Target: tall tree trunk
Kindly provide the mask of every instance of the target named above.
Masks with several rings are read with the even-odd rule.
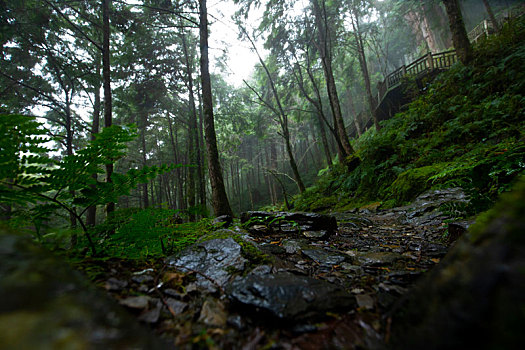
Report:
[[[328,165],[332,165],[332,160],[324,127],[323,122],[325,122],[328,124],[325,117],[323,113],[322,102],[318,88],[313,77],[310,73],[310,61],[311,60],[307,59],[307,71],[311,81],[314,86],[315,91],[317,100],[311,97],[307,92],[304,86],[303,76],[301,68],[299,64],[296,64],[296,68],[295,71],[297,72],[296,77],[300,89],[304,97],[314,106],[317,124],[321,138],[324,151],[326,159]],[[334,137],[338,138],[338,133],[334,133]],[[338,139],[340,145],[342,150],[342,143]]]
[[[147,115],[139,116],[140,120],[139,127],[140,125],[140,136],[142,159],[142,166],[145,167],[147,166],[147,157],[146,142],[145,137],[147,126]],[[143,208],[147,208],[150,206],[149,202],[148,185],[149,183],[145,182],[140,185],[142,193],[142,204]]]
[[[101,102],[100,89],[101,85],[100,76],[101,63],[99,54],[97,54],[95,65],[96,75],[98,79],[94,87],[94,97],[93,114],[93,118],[91,134],[91,140],[93,141],[96,137],[99,131],[100,125],[100,118]],[[86,225],[90,227],[95,226],[96,222],[96,205],[92,205],[87,209],[86,218]],[[95,172],[92,176],[96,182],[98,176]],[[92,184],[91,188],[95,188],[96,186]]]
[[[357,10],[354,6],[352,9],[352,20],[353,32],[357,47],[358,54],[358,58],[363,77],[365,84],[366,95],[370,113],[372,116],[376,130],[380,131],[380,127],[376,111],[376,102],[371,90],[371,86],[370,79],[364,47],[361,30],[359,22],[359,15]]]
[[[102,0],[103,12],[103,49],[102,54],[104,98],[104,123],[105,127],[110,127],[112,124],[112,105],[111,88],[110,84],[111,80],[110,63],[110,30],[109,9],[111,0]],[[110,183],[112,182],[111,177],[114,167],[112,163],[106,165],[106,182]],[[107,203],[106,210],[108,216],[115,210],[115,203],[111,202]]]
[[[65,108],[65,112],[66,144],[66,156],[73,156],[73,138],[72,121],[71,104],[71,100],[72,96],[70,96],[70,92],[65,89],[65,96],[66,104]],[[69,212],[70,222],[71,228],[77,228],[77,220],[75,210],[73,207],[73,212]],[[68,191],[73,198],[75,195],[75,191],[73,190]],[[72,242],[76,245],[76,234],[72,238]]]
[[[472,49],[464,24],[463,19],[459,5],[458,0],[443,0],[445,7],[449,20],[449,24],[452,35],[452,38],[455,49],[459,59],[466,66],[472,59]]]
[[[201,56],[200,60],[202,91],[204,127],[206,138],[206,143],[209,174],[212,192],[212,205],[216,216],[227,215],[233,215],[227,196],[224,185],[222,171],[219,159],[214,123],[213,106],[211,83],[209,71],[208,48],[208,28],[206,0],[199,0],[199,14],[200,20],[199,24],[200,42],[200,50]]]
[[[332,159],[330,150],[326,134],[323,123],[323,119],[322,118],[318,112],[316,112],[316,114],[317,126],[319,130],[319,134],[321,135],[321,141],[327,164],[330,165],[332,164]]]
[[[324,0],[311,0],[313,7],[319,40],[319,50],[326,82],[328,96],[334,120],[334,127],[337,131],[338,135],[343,147],[340,153],[341,160],[339,161],[344,162],[346,157],[354,153],[349,141],[345,128],[343,119],[332,67],[331,46],[327,23],[326,12],[324,6]],[[323,10],[319,5],[318,1],[323,1]]]
[[[498,22],[496,18],[488,1],[489,0],[483,0],[483,3],[489,16],[489,18],[496,32],[498,32],[500,31],[500,27]]]
[[[205,164],[204,146],[203,123],[203,119],[202,110],[203,109],[199,108],[198,113],[199,120],[198,145],[198,170],[199,192],[199,202],[203,210],[205,210],[207,202],[206,195],[206,187],[205,170],[204,172]],[[202,106],[201,95],[197,90],[197,95],[199,99],[199,106]]]
[[[188,128],[188,158],[190,167],[188,168],[187,177],[187,188],[186,190],[188,203],[189,213],[189,220],[193,222],[195,219],[194,211],[195,207],[195,167],[194,169],[195,163],[195,136],[190,120],[190,124]]]
[[[188,51],[188,47],[185,34],[183,32],[182,37],[183,51],[185,59],[186,67],[187,89],[188,87],[190,113],[188,134],[189,142],[189,154],[190,162],[192,166],[189,170],[188,187],[188,203],[190,208],[194,208],[196,205],[195,197],[197,184],[200,184],[200,179],[202,176],[202,169],[200,166],[200,155],[198,137],[199,130],[197,123],[197,111],[194,96],[194,86],[192,74],[193,69],[193,65]],[[189,215],[190,221],[195,221],[195,217],[194,210],[192,210]],[[196,179],[196,174],[199,180],[197,183]],[[196,170],[193,166],[197,166]]]

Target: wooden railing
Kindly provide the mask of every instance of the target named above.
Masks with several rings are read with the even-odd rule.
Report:
[[[384,81],[378,84],[377,102],[378,106],[389,90],[398,86],[404,76],[412,76],[419,77],[435,70],[443,70],[447,69],[457,62],[457,56],[455,50],[450,50],[434,54],[430,53],[426,54],[410,64],[399,68],[394,71],[387,76]],[[489,35],[495,32],[491,22],[485,19],[469,33],[468,36],[471,42],[477,41],[480,37]],[[525,5],[518,5],[498,15],[497,18],[498,23],[502,25],[511,18],[517,18],[525,14]]]
[[[457,62],[457,56],[455,50],[450,50],[435,54],[429,53],[421,57],[408,65],[404,65],[391,73],[390,73],[382,83],[378,84],[378,104],[380,103],[388,91],[400,85],[403,77],[407,76],[420,77],[435,70],[443,70],[447,69]]]
[[[471,42],[477,42],[480,38],[487,37],[492,34],[496,32],[492,21],[486,19],[481,22],[472,30],[468,33],[468,37]],[[517,18],[521,16],[525,13],[525,4],[520,6],[516,6],[496,16],[496,21],[500,27],[508,20],[513,18]]]
[[[420,78],[435,71],[446,70],[456,63],[458,59],[455,50],[449,50],[442,52],[433,54],[429,53],[419,58],[408,65],[404,65],[387,75],[383,82],[377,83],[377,108],[380,108],[383,100],[389,91],[401,85],[404,76],[409,76]],[[471,42],[476,42],[480,37],[492,35],[495,31],[490,21],[484,20],[477,26],[467,34]],[[525,14],[525,5],[518,5],[497,16],[497,20],[501,27],[509,19],[517,18]],[[368,120],[361,120],[363,127],[367,127],[371,125],[371,116],[368,114]],[[349,128],[355,129],[353,123]],[[356,134],[356,129],[352,131]]]

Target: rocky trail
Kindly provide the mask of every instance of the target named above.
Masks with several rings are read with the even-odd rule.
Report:
[[[466,202],[464,194],[455,189],[424,194],[409,206],[387,210],[377,210],[373,205],[350,213],[334,213],[330,216],[304,213],[283,213],[247,212],[241,219],[243,224],[217,230],[212,237],[166,260],[153,262],[148,266],[134,266],[118,261],[109,261],[97,280],[113,298],[165,340],[179,348],[242,349],[270,348],[275,349],[380,348],[389,342],[391,321],[389,312],[421,275],[434,267],[447,252],[450,244],[466,230],[469,222],[445,223],[450,217],[441,210],[448,203]]]

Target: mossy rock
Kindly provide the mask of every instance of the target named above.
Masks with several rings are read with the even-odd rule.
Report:
[[[525,341],[523,326],[525,322],[525,262],[523,258],[525,254],[525,180],[523,176],[511,193],[505,194],[499,203],[472,226],[467,234],[460,238],[439,265],[427,274],[414,287],[397,305],[392,312],[392,324],[390,349],[426,349],[430,350],[471,348],[476,349],[521,349]]]
[[[387,192],[390,200],[392,197],[396,202],[398,204],[412,200],[417,196],[432,187],[432,183],[428,182],[429,178],[437,174],[442,171],[444,167],[446,167],[448,163],[440,163],[436,164],[408,170],[401,173],[388,189]]]

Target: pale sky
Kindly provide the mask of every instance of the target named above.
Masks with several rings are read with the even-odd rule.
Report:
[[[255,53],[251,51],[249,43],[238,40],[239,30],[231,18],[240,6],[234,4],[232,0],[210,0],[208,4],[209,23],[211,24],[209,40],[210,68],[214,73],[220,73],[224,76],[226,81],[236,87],[243,86],[243,79],[248,80],[253,72],[254,66],[258,63],[258,59]],[[252,7],[248,23],[256,27],[259,23],[264,9],[253,9]],[[215,58],[220,57],[223,53],[225,48],[228,56],[226,72],[221,72],[216,65]],[[265,55],[262,43],[258,43],[258,47],[259,51],[264,58]]]

